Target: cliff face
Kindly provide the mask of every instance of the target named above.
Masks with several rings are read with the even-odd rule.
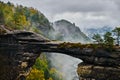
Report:
[[[25,75],[26,77],[30,71],[31,66],[33,66],[37,57],[39,56],[39,54],[35,54],[28,52],[22,50],[26,47],[24,47],[20,44],[17,44],[20,42],[14,37],[16,36],[12,37],[10,36],[13,34],[9,34],[9,35],[0,36],[0,79],[3,80],[12,80],[25,79]],[[23,37],[19,35],[21,34],[18,35],[20,39],[21,38]],[[30,38],[25,38],[28,39],[30,40]],[[27,33],[26,37],[28,35]],[[5,43],[7,44],[4,44]]]
[[[76,42],[74,41],[78,42],[82,42],[85,43],[90,41],[90,39],[78,28],[80,27],[78,27],[73,23],[70,22],[66,20],[61,20],[54,22],[53,26],[55,30],[58,35],[57,36],[58,39],[65,41],[71,41]]]
[[[3,80],[20,80],[18,79],[22,80],[25,79],[25,78],[30,72],[31,67],[34,65],[36,58],[40,55],[29,53],[24,53],[26,52],[22,53],[24,52],[15,51],[16,49],[17,47],[18,49],[17,45],[13,48],[12,49],[12,51],[10,47],[9,48],[5,48],[4,46],[4,49],[0,50],[0,79]],[[3,47],[0,47],[0,49],[3,48]],[[10,46],[12,47],[14,46]]]
[[[93,44],[89,45],[89,48],[87,44],[74,43],[56,42],[51,41],[41,36],[34,33],[23,31],[13,31],[13,32],[6,34],[0,35],[0,53],[1,51],[0,58],[1,58],[0,65],[0,75],[1,73],[0,79],[5,80],[12,80],[21,79],[25,78],[28,74],[30,70],[30,69],[34,64],[36,59],[40,54],[40,52],[56,52],[72,56],[83,60],[83,64],[79,64],[78,72],[79,76],[86,79],[87,78],[92,78],[98,80],[103,79],[101,80],[109,79],[107,80],[112,80],[114,77],[114,80],[116,80],[120,79],[120,76],[118,76],[120,73],[120,59],[119,48],[112,52],[107,52],[109,51],[104,50],[104,48],[100,48],[94,49]],[[111,75],[110,79],[107,77]],[[110,74],[109,71],[112,71]],[[99,74],[96,73],[100,72],[99,73]],[[94,75],[97,74],[97,76]],[[5,74],[2,74],[3,73]],[[6,76],[8,77],[5,77]]]
[[[103,66],[92,65],[83,63],[80,63],[78,66],[77,73],[78,71],[79,79],[82,80],[90,79],[97,80],[119,80],[120,78],[120,68]]]
[[[84,61],[78,65],[77,73],[78,73],[80,80],[92,79],[95,80],[119,80],[120,78],[120,58],[119,60],[120,54],[120,48],[117,48],[115,51],[111,52],[107,52],[107,55],[109,55],[109,59],[108,57],[103,58],[101,57],[95,58],[94,56],[93,58],[89,56],[88,59],[86,56],[88,62],[89,61],[93,61],[91,62],[87,64],[86,65],[86,60],[84,63]],[[97,54],[100,53],[99,55],[103,56],[102,55],[106,56],[106,50],[105,52],[100,49],[98,50],[100,51],[96,52]],[[103,53],[103,54],[101,53],[102,51]]]

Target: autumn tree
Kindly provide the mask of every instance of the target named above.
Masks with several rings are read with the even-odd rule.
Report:
[[[26,20],[26,16],[21,14],[17,12],[14,14],[14,26],[16,26],[16,28],[20,29],[18,28],[23,29],[27,29],[29,25],[29,21]]]
[[[3,25],[5,25],[10,27],[12,23],[13,17],[13,12],[14,14],[13,9],[14,7],[11,3],[11,5],[0,3],[0,23]]]
[[[28,80],[45,80],[44,73],[44,71],[43,70],[39,70],[35,68],[34,67],[31,71],[30,75],[25,79]]]

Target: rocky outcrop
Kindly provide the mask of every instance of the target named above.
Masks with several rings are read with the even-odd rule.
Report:
[[[103,49],[104,48],[99,49],[101,48],[96,49],[92,48],[93,44],[91,44],[91,48],[90,46],[89,48],[87,44],[73,43],[71,43],[51,41],[47,39],[40,35],[35,34],[35,33],[23,31],[14,31],[9,33],[1,35],[0,36],[0,68],[1,66],[0,75],[1,73],[0,79],[4,80],[8,80],[23,79],[27,76],[31,68],[35,62],[36,58],[40,55],[41,52],[55,52],[64,54],[72,56],[83,60],[84,63],[88,65],[88,64],[93,66],[94,65],[96,66],[109,67],[112,69],[116,68],[115,73],[119,73],[120,67],[120,54],[119,49],[114,51],[115,52],[109,52]],[[90,69],[94,72],[92,76],[93,77],[97,69],[95,66],[95,71],[92,70],[93,67],[86,67],[89,69]],[[88,71],[87,73],[84,73],[84,71],[82,71],[82,74],[78,72],[80,76],[84,77],[83,73],[89,75],[89,70]],[[79,69],[85,70],[84,69],[85,67],[84,65],[83,67]],[[113,74],[116,75],[117,77],[117,74]],[[100,80],[99,78],[98,80]],[[118,77],[119,79],[119,76]]]
[[[57,40],[68,41],[69,41],[76,42],[74,41],[79,42],[86,42],[84,43],[89,42],[90,42],[90,39],[81,31],[79,27],[74,24],[76,23],[72,23],[66,20],[62,19],[62,20],[57,21],[53,23],[53,26],[56,32],[55,34],[57,34],[56,37]]]
[[[103,52],[98,55],[101,55],[101,57],[91,57],[93,56],[89,57],[86,57],[87,61],[84,61],[78,65],[77,72],[79,76],[80,80],[119,80],[120,78],[120,53],[119,49],[120,51],[119,47],[118,50],[116,47],[116,51],[111,52],[107,53],[108,56],[109,54],[109,57],[105,56],[107,54],[105,53],[107,52],[105,52],[101,50],[96,53],[96,54],[100,52]],[[104,57],[102,56],[103,54],[104,56]],[[91,63],[88,63],[89,62]]]
[[[77,72],[79,76],[79,79],[82,80],[119,80],[120,78],[120,66],[119,68],[117,67],[101,66],[98,66],[90,64],[82,63],[81,62],[78,66]]]

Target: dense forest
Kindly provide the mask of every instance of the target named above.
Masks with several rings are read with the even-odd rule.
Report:
[[[44,30],[48,31],[49,29],[49,32],[51,28],[50,23],[48,20],[42,13],[35,9],[31,7],[30,8],[24,7],[21,5],[14,6],[13,4],[9,2],[7,3],[0,2],[0,25],[4,25],[4,27],[5,27],[9,30],[26,30],[33,31],[39,33],[45,34],[44,31]],[[37,29],[39,28],[40,30]],[[46,34],[47,36],[47,33]]]
[[[17,5],[15,6],[11,3],[10,2],[6,3],[0,2],[0,34],[2,34],[6,32],[6,31],[3,30],[5,29],[9,31],[16,30],[23,30],[36,32],[36,33],[44,35],[48,37],[49,37],[49,31],[52,30],[52,26],[51,28],[50,23],[48,20],[42,13],[35,9],[31,7],[30,8],[26,7],[24,7],[21,5]],[[43,53],[36,61],[35,65],[32,68],[31,72],[27,78],[27,80],[62,80],[62,76],[60,76],[60,74],[56,69],[52,67],[50,63],[48,63],[49,61],[46,57],[45,53],[44,55]],[[55,74],[59,74],[59,76],[57,75]],[[43,32],[46,31],[48,32]],[[2,29],[3,27],[4,29]]]

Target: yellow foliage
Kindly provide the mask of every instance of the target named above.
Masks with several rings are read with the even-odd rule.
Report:
[[[47,79],[50,80],[54,80],[51,78]]]
[[[51,68],[50,70],[50,74],[52,74],[56,73],[56,69],[55,68]]]
[[[38,11],[33,8],[30,8],[30,11],[32,15],[37,13]]]
[[[44,75],[44,71],[40,70],[37,70],[35,67],[33,70],[32,68],[30,75],[25,79],[28,80],[45,80]]]

